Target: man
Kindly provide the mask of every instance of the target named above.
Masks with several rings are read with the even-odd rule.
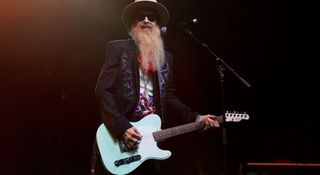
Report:
[[[172,110],[179,114],[183,122],[192,122],[196,120],[203,121],[206,123],[204,130],[213,127],[219,127],[217,119],[214,115],[201,115],[192,111],[180,101],[177,98],[174,93],[174,88],[172,80],[172,57],[169,53],[165,51],[160,31],[160,27],[168,24],[169,18],[169,13],[166,7],[154,0],[137,0],[125,7],[122,13],[122,18],[124,25],[128,28],[131,39],[127,40],[120,40],[109,42],[106,51],[106,57],[97,82],[96,89],[96,96],[102,112],[102,120],[114,138],[122,140],[128,149],[134,149],[138,147],[143,135],[129,122],[138,121],[144,117],[150,117],[149,114],[156,114],[160,116],[163,123],[165,120],[165,114],[168,109]],[[150,174],[149,168],[139,168],[132,173],[142,174],[140,173]],[[92,173],[97,172],[93,166]]]

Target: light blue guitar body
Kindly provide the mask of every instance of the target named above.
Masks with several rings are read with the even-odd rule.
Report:
[[[97,143],[100,153],[103,164],[105,166],[106,170],[113,174],[127,174],[131,172],[137,168],[141,164],[145,161],[149,159],[156,159],[161,160],[169,158],[171,156],[171,152],[169,151],[159,149],[152,133],[161,130],[161,121],[158,115],[152,114],[145,117],[137,122],[130,123],[139,130],[143,137],[139,145],[138,149],[129,151],[121,151],[121,144],[118,139],[114,139],[104,124],[100,125],[97,131],[96,137]],[[125,164],[124,161],[130,162]]]

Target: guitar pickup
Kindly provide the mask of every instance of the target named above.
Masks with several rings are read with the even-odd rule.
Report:
[[[122,165],[131,163],[137,161],[141,160],[141,155],[136,155],[134,156],[133,156],[117,160],[114,162],[115,166],[118,167]]]

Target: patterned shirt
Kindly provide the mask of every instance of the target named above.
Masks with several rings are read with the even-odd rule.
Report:
[[[152,83],[149,77],[144,74],[141,69],[139,69],[140,85],[139,103],[138,104],[135,110],[134,116],[139,116],[143,117],[150,114],[155,113],[155,109],[153,93],[153,88]]]

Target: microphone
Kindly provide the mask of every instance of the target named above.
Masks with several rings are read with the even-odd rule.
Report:
[[[170,30],[173,28],[177,27],[181,28],[185,28],[191,25],[197,24],[198,23],[198,19],[195,18],[190,20],[177,23],[176,25],[171,27],[172,26],[164,26],[160,28],[161,34],[166,34],[168,32],[168,28]]]
[[[187,21],[181,22],[178,23],[178,26],[185,27],[190,25],[197,24],[198,23],[198,19],[195,18]]]

